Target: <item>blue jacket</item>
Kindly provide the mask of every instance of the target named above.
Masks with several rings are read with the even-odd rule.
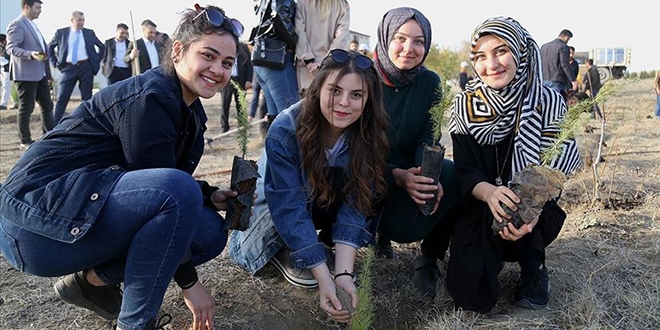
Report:
[[[106,87],[78,107],[40,140],[31,145],[17,162],[0,189],[0,213],[8,220],[20,227],[58,241],[72,243],[82,238],[93,224],[118,179],[127,171],[151,168],[176,168],[192,174],[202,155],[204,147],[203,135],[207,118],[201,103],[198,99],[189,108],[183,100],[180,83],[176,77],[165,75],[160,68]],[[217,188],[211,187],[205,182],[199,182],[207,205],[212,205],[208,197]]]
[[[48,55],[53,66],[61,70],[66,63],[66,59],[68,54],[68,46],[69,34],[71,27],[67,27],[58,29],[48,45],[49,49]],[[105,44],[99,40],[94,31],[83,27],[82,34],[84,39],[86,52],[94,73],[95,74],[99,71],[100,65],[105,49]]]
[[[264,180],[265,197],[275,226],[286,244],[292,251],[291,258],[296,268],[311,268],[325,261],[326,256],[323,244],[318,241],[315,227],[311,215],[312,204],[314,199],[308,192],[308,175],[302,168],[300,149],[296,135],[296,121],[302,100],[278,115],[269,129],[265,144],[267,159]],[[332,238],[334,243],[344,244],[357,248],[367,245],[373,237],[367,228],[366,216],[348,203],[342,203],[339,209],[335,225],[332,230]],[[349,161],[349,146],[345,143],[337,157],[334,166],[347,168]]]

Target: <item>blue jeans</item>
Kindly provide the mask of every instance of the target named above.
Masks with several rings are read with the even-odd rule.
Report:
[[[660,92],[657,96],[657,100],[655,108],[655,116],[659,118],[660,118]]]
[[[565,95],[567,88],[566,84],[562,82],[553,81],[549,81],[543,80],[543,85],[552,89],[562,94],[563,95]]]
[[[299,101],[300,97],[298,93],[298,86],[294,63],[294,53],[287,53],[287,58],[284,69],[279,70],[256,66],[254,66],[255,76],[263,91],[265,98],[269,115],[276,115],[280,113],[285,109]]]
[[[223,229],[224,220],[216,211],[203,206],[201,192],[198,184],[188,173],[174,169],[148,169],[127,172],[118,181],[92,228],[84,238],[72,244],[52,240],[25,230],[0,215],[0,249],[9,263],[20,270],[39,276],[60,276],[92,267],[102,280],[111,286],[124,282],[123,300],[117,326],[125,330],[141,329],[151,319],[156,317],[171,279],[180,264],[189,261],[196,265],[207,262],[221,253],[227,241],[227,231]]]

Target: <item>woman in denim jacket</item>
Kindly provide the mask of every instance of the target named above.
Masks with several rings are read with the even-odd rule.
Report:
[[[350,314],[337,298],[336,288],[341,287],[351,295],[353,308],[357,306],[353,271],[356,251],[373,240],[367,225],[367,217],[373,213],[374,198],[385,194],[384,170],[385,166],[384,151],[388,145],[386,133],[387,120],[382,101],[382,93],[377,75],[370,59],[356,52],[334,49],[323,61],[306,94],[306,98],[281,113],[270,128],[265,141],[265,155],[259,159],[263,180],[258,181],[258,197],[249,229],[243,232],[234,232],[230,241],[230,255],[233,261],[244,267],[253,274],[271,260],[291,283],[307,287],[319,287],[321,308],[338,322],[349,322]],[[334,276],[327,264],[326,249],[335,246]],[[261,196],[260,190],[265,191],[265,201]]]
[[[222,9],[215,7],[197,8],[184,11],[162,66],[105,88],[78,107],[40,140],[33,144],[17,162],[0,189],[0,249],[5,259],[18,270],[39,276],[53,277],[69,274],[55,284],[56,295],[68,302],[89,309],[107,319],[117,319],[117,329],[154,329],[158,312],[171,279],[175,279],[194,318],[193,329],[213,328],[214,299],[199,281],[194,267],[216,257],[224,248],[227,238],[224,221],[217,211],[226,208],[226,199],[237,193],[194,180],[192,175],[203,153],[206,116],[200,98],[211,98],[229,81],[242,28],[238,21],[227,18]],[[119,286],[123,282],[123,299]]]

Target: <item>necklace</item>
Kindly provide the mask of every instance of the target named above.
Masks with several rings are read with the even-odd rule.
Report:
[[[495,146],[496,159],[496,163],[497,171],[498,175],[495,180],[495,184],[500,187],[503,183],[501,176],[502,176],[504,169],[508,159],[512,144],[513,144],[514,137],[512,135],[507,151],[504,162],[502,164],[502,168],[500,169],[499,159],[498,148],[497,143]]]

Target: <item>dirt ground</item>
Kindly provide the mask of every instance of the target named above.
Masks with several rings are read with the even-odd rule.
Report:
[[[594,177],[590,166],[573,176],[566,185],[561,202],[569,215],[560,237],[547,249],[547,261],[552,285],[550,308],[532,312],[511,305],[518,276],[518,265],[507,264],[501,274],[502,296],[494,309],[485,315],[454,310],[452,301],[440,280],[435,301],[428,301],[415,292],[411,282],[413,272],[412,261],[418,250],[418,244],[395,244],[396,258],[392,260],[376,260],[373,269],[373,299],[376,315],[373,329],[660,329],[660,144],[660,120],[653,118],[654,93],[652,80],[614,82],[615,91],[604,107],[608,117],[604,135],[603,162],[597,167],[600,180],[599,198],[594,198]],[[289,286],[274,267],[268,265],[254,277],[231,263],[225,253],[198,269],[200,278],[217,300],[215,329],[346,329],[319,311],[317,291],[300,289]],[[67,304],[55,297],[52,286],[59,278],[40,278],[15,271],[0,256],[0,329],[111,329],[111,323],[85,310]],[[208,146],[195,176],[221,186],[228,184],[232,156],[238,154],[234,136],[214,139]],[[4,179],[19,155],[14,111],[0,111],[0,181]],[[191,317],[176,286],[171,284],[161,310],[174,316],[167,329],[188,329]],[[580,129],[577,138],[585,158],[595,158],[601,129],[600,122],[583,114],[585,123],[595,128],[587,134]],[[219,135],[219,96],[204,102],[209,116],[207,138]],[[253,130],[248,158],[257,159],[262,145],[258,130]],[[39,138],[38,117],[33,117],[32,133]],[[448,158],[452,157],[450,140],[445,139]],[[364,254],[362,250],[358,258],[358,273]]]

